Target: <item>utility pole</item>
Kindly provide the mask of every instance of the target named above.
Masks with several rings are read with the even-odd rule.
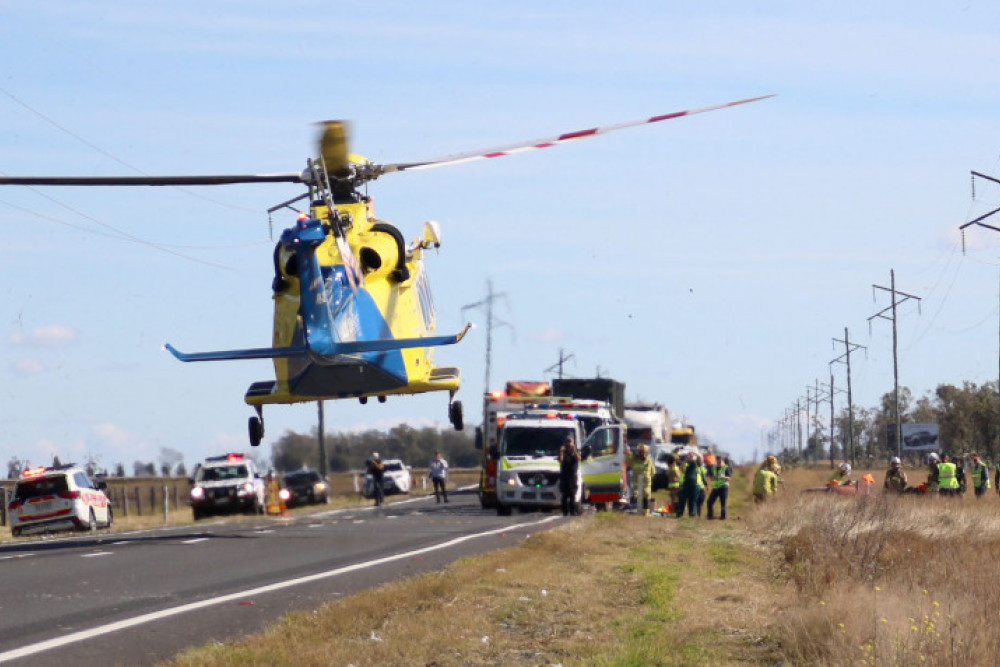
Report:
[[[807,421],[806,438],[807,452],[812,438],[810,428],[814,421],[816,428],[816,436],[820,435],[819,430],[820,423],[819,410],[820,403],[828,400],[830,396],[820,396],[820,386],[818,378],[816,378],[814,387],[806,386],[807,392]],[[815,406],[815,410],[810,413],[811,404]],[[810,400],[810,390],[812,390],[812,397]],[[815,460],[819,461],[818,455]]]
[[[834,343],[842,343],[845,347],[845,353],[831,361],[830,364],[841,362],[846,364],[847,395],[848,407],[848,441],[849,447],[845,454],[844,458],[848,458],[848,451],[852,466],[856,466],[856,456],[854,442],[854,431],[853,408],[852,392],[851,369],[850,357],[851,353],[858,349],[868,349],[864,346],[850,342],[849,337],[849,330],[845,327],[844,340],[833,339]]]
[[[494,301],[503,298],[506,302],[506,293],[493,291],[492,281],[487,279],[487,295],[479,301],[462,307],[461,311],[463,315],[467,310],[476,309],[485,310],[486,318],[486,350],[484,388],[483,395],[490,393],[492,349],[493,333],[494,327],[501,326],[511,327],[513,326],[494,315]]]
[[[318,439],[319,461],[319,472],[324,482],[327,482],[328,468],[328,464],[325,443],[325,426],[324,401],[317,401],[318,415]]]
[[[975,225],[998,232],[1000,232],[1000,227],[995,226],[983,223],[982,221],[1000,212],[1000,207],[999,207],[975,219],[960,226],[962,234],[963,254],[965,251],[965,231],[968,226]],[[972,198],[975,199],[975,179],[978,177],[1000,184],[1000,180],[974,171],[972,171]],[[998,353],[998,382],[997,386],[998,400],[998,405],[1000,405],[1000,353]],[[998,423],[997,433],[998,441],[997,452],[1000,452],[1000,423]]]
[[[830,362],[830,381],[829,385],[819,385],[828,391],[828,397],[830,405],[830,460],[830,466],[831,470],[835,468],[834,451],[834,430],[835,414],[834,397],[836,392],[846,393],[842,390],[835,388],[832,366],[833,362]]]
[[[893,327],[894,396],[894,428],[897,452],[897,456],[901,456],[902,452],[901,423],[899,403],[898,356],[897,311],[897,306],[909,299],[915,299],[918,303],[918,313],[920,297],[900,292],[895,287],[895,281],[894,270],[890,269],[891,287],[887,288],[883,286],[873,285],[873,290],[880,289],[891,293],[891,305],[867,319],[871,327],[871,321],[876,318],[891,319]],[[889,310],[892,314],[891,318],[885,315]],[[897,294],[903,297],[897,302]]]
[[[560,348],[559,353],[559,359],[557,363],[545,369],[544,373],[550,373],[558,369],[558,378],[563,379],[563,370],[565,362],[572,360],[576,356],[573,354],[565,355],[563,348]]]

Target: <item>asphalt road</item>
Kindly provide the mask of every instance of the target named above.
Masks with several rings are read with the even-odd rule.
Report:
[[[172,656],[187,647],[232,639],[262,630],[286,612],[314,608],[343,596],[421,572],[439,569],[461,557],[513,545],[532,532],[563,522],[561,515],[531,514],[497,517],[495,512],[482,510],[474,493],[450,493],[451,503],[436,504],[433,497],[409,499],[378,508],[321,511],[288,519],[265,517],[211,520],[184,527],[15,542],[0,547],[0,661],[5,664],[66,665],[145,664]]]

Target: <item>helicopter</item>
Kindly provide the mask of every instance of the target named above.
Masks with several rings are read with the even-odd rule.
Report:
[[[464,428],[462,403],[455,399],[462,378],[459,368],[434,364],[434,348],[459,343],[473,326],[469,324],[451,335],[436,335],[436,313],[424,262],[426,251],[441,248],[441,227],[434,221],[425,222],[421,235],[408,243],[396,226],[375,217],[371,198],[363,192],[363,186],[385,174],[463,163],[548,147],[617,130],[750,103],[774,96],[768,95],[561,134],[557,136],[415,162],[377,164],[349,151],[349,125],[344,121],[322,122],[317,157],[308,159],[304,171],[270,174],[182,176],[0,177],[0,185],[53,186],[188,186],[248,183],[291,183],[305,185],[308,192],[269,208],[268,214],[285,208],[297,213],[295,224],[282,232],[273,252],[272,298],[274,303],[272,346],[188,353],[166,344],[165,349],[182,362],[272,359],[275,378],[251,383],[244,400],[256,411],[247,421],[250,445],[259,446],[264,434],[263,406],[351,398],[366,403],[372,397],[384,403],[388,396],[448,391],[448,419],[456,431]],[[309,201],[302,211],[294,205],[303,200]]]

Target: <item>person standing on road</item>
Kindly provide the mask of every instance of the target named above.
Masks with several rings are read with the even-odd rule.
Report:
[[[578,490],[578,475],[581,458],[573,437],[567,435],[559,451],[560,476],[559,480],[561,496],[561,505],[563,516],[576,515],[579,511],[576,501]]]
[[[714,520],[713,508],[717,498],[720,503],[720,520],[725,520],[727,512],[727,503],[732,472],[732,467],[727,457],[719,456],[709,470],[712,481],[712,488],[707,501],[707,520]]]
[[[440,503],[442,495],[445,503],[449,503],[447,495],[446,484],[448,476],[448,465],[447,461],[443,459],[441,452],[437,451],[434,455],[434,459],[429,464],[429,476],[432,481],[436,502]]]
[[[972,470],[971,475],[974,488],[975,498],[981,498],[991,487],[988,466],[983,462],[978,454],[973,454],[971,458],[972,462]]]
[[[383,504],[384,500],[384,463],[382,462],[378,453],[374,452],[367,463],[368,471],[372,478],[372,490],[375,506],[379,506]]]

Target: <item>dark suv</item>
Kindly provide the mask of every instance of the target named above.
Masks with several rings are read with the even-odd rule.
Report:
[[[290,493],[286,503],[289,507],[309,504],[328,503],[328,485],[317,470],[301,470],[285,474],[282,486]]]

